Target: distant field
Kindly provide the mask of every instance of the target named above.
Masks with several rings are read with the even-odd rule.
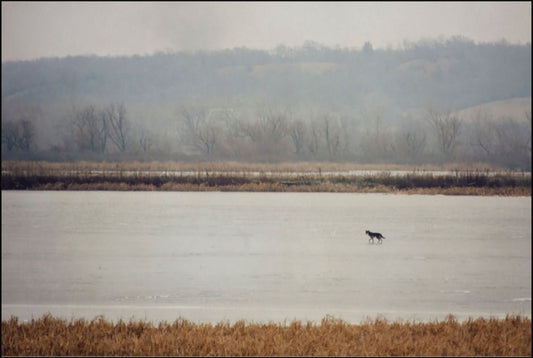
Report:
[[[451,315],[445,321],[424,323],[408,322],[388,322],[381,318],[359,324],[349,324],[343,321],[329,318],[323,319],[320,324],[315,324],[296,321],[288,324],[256,324],[239,321],[235,323],[197,324],[183,320],[177,320],[173,323],[160,323],[157,327],[150,323],[133,321],[112,323],[102,318],[87,321],[82,319],[66,321],[48,315],[22,324],[15,318],[2,322],[2,355],[11,356],[90,355],[113,356],[137,355],[186,356],[257,356],[480,356],[531,356],[531,319],[519,316],[508,316],[504,319],[470,319],[460,323]]]
[[[458,112],[458,114],[467,119],[473,119],[479,114],[486,114],[491,116],[495,119],[502,118],[512,118],[516,120],[527,120],[526,114],[528,113],[531,117],[531,97],[521,97],[519,98],[514,98],[490,102],[467,108]]]
[[[522,172],[500,171],[496,168],[470,167],[411,167],[394,165],[388,166],[371,166],[343,163],[306,163],[258,164],[225,162],[215,163],[143,162],[111,163],[80,162],[70,163],[25,162],[2,162],[2,190],[120,190],[203,191],[259,191],[282,192],[367,192],[418,194],[481,195],[531,196],[531,173]]]

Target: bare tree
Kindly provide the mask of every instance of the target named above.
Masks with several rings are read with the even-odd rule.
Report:
[[[94,105],[88,105],[83,108],[75,112],[71,123],[75,129],[73,134],[76,142],[80,150],[88,150],[94,152],[104,152],[106,148],[108,134],[106,121],[96,109]]]
[[[458,143],[457,139],[460,132],[462,122],[460,117],[454,114],[452,114],[450,110],[440,112],[430,108],[427,113],[426,120],[429,122],[433,129],[438,143],[439,152],[446,157],[452,155],[454,152]]]
[[[308,150],[312,155],[313,157],[317,158],[321,149],[321,145],[320,140],[321,136],[320,133],[321,131],[319,122],[316,120],[312,120],[309,125],[309,134],[306,141],[306,146]]]
[[[2,104],[2,146],[8,151],[16,150],[27,151],[33,150],[35,146],[36,128],[36,123],[40,121],[43,115],[43,111],[39,105],[32,103],[28,103],[15,101],[15,103]]]
[[[494,124],[494,131],[496,135],[496,153],[504,165],[512,167],[526,167],[531,165],[531,121],[526,116],[526,121],[509,118],[501,118]]]
[[[351,153],[355,155],[355,146],[356,142],[355,138],[356,126],[356,122],[355,117],[351,114],[344,114],[340,116],[339,121],[340,125],[339,129],[340,133],[341,147],[341,155],[345,156]]]
[[[258,110],[258,120],[256,121],[246,128],[248,135],[255,141],[261,140],[272,143],[278,143],[287,135],[288,129],[288,115],[287,111],[276,110],[270,107],[263,107]]]
[[[104,129],[107,130],[108,135],[111,140],[119,150],[120,152],[124,152],[126,149],[126,144],[127,136],[129,129],[129,125],[127,121],[126,114],[126,107],[122,104],[117,105],[112,103],[107,107],[102,110],[102,113]]]
[[[413,125],[405,125],[399,133],[395,140],[396,144],[397,152],[398,156],[409,162],[413,163],[418,161],[421,157],[423,153],[427,143],[425,131],[423,129],[412,124]]]
[[[242,158],[246,152],[246,137],[243,131],[243,125],[242,112],[230,107],[221,109],[219,114],[224,127],[223,134],[219,148],[232,158]]]
[[[383,126],[383,115],[384,107],[377,107],[364,114],[369,118],[368,125],[365,132],[360,139],[361,148],[368,160],[375,161],[381,161],[390,159],[391,156],[394,151],[393,143],[391,139],[389,130]]]
[[[251,121],[240,121],[240,130],[242,137],[246,139],[248,145],[249,151],[248,157],[253,156],[256,160],[267,161],[273,161],[278,160],[289,151],[289,143],[285,140],[289,133],[289,122],[287,112],[270,108],[265,106],[259,109],[257,113],[257,117]]]
[[[472,121],[472,128],[471,145],[476,149],[480,149],[484,157],[488,158],[493,155],[495,150],[496,144],[496,136],[495,129],[493,123],[493,119],[486,113],[478,111]]]
[[[215,124],[212,114],[215,112],[213,110],[209,111],[203,107],[199,107],[187,106],[180,109],[180,117],[182,121],[182,129],[186,140],[196,148],[200,150],[205,154],[209,155],[214,152],[219,136],[220,131]]]
[[[33,139],[35,135],[35,129],[33,123],[29,120],[25,118],[21,118],[18,122],[18,129],[19,135],[18,142],[18,146],[21,150],[28,151],[31,147],[33,143]]]
[[[486,113],[478,112],[472,122],[472,131],[470,137],[470,143],[475,151],[475,154],[482,160],[486,160],[510,167],[521,167],[526,168],[530,166],[531,156],[531,117],[526,112],[525,119],[505,117],[495,118]]]
[[[139,138],[139,144],[143,152],[149,152],[152,147],[153,143],[153,138],[151,133],[146,130],[147,129],[142,128],[140,131]]]
[[[324,115],[322,119],[322,125],[323,123],[322,131],[325,143],[326,148],[330,159],[333,159],[337,154],[340,147],[340,137],[338,127],[335,122],[335,118],[328,115]]]
[[[25,118],[22,118],[14,122],[10,122],[2,123],[2,143],[9,152],[15,149],[19,149],[23,151],[29,151],[33,145],[33,141],[35,134],[35,130],[33,122]]]
[[[411,130],[413,131],[408,131],[404,132],[404,137],[408,156],[414,158],[419,156],[423,151],[425,147],[426,143],[426,134],[423,132],[415,130]]]
[[[240,122],[239,125],[239,130],[242,134],[243,136],[248,138],[251,142],[255,143],[260,141],[262,139],[263,135],[263,127],[262,127],[260,122],[258,121],[255,121],[251,122]]]
[[[295,149],[293,150],[297,154],[303,153],[307,131],[305,123],[301,120],[297,120],[290,123],[288,130],[293,144]]]
[[[2,144],[8,151],[12,151],[17,147],[18,139],[18,129],[16,123],[11,121],[7,122],[2,121],[2,131],[1,136],[2,140]]]

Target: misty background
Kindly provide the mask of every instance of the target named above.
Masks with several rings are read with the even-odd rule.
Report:
[[[170,9],[159,3],[99,3],[100,8],[84,3],[21,3],[2,2],[2,160],[38,160],[61,161],[90,160],[229,160],[263,162],[302,161],[340,161],[412,164],[459,162],[484,162],[510,168],[531,169],[531,81],[530,4],[502,3],[441,3],[431,4],[347,3],[287,3],[282,7],[269,3],[170,3]],[[447,26],[454,35],[442,31],[442,21],[455,14],[455,26]],[[525,36],[514,38],[509,28]],[[84,11],[83,22],[75,22]]]

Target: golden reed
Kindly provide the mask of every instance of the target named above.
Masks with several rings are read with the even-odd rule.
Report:
[[[379,172],[386,166],[342,163],[291,163],[269,164],[224,162],[216,163],[144,162],[109,163],[85,162],[63,163],[33,162],[9,162],[2,162],[2,190],[102,190],[125,191],[223,191],[246,192],[330,192],[416,194],[531,196],[531,174],[526,172],[492,171],[497,169],[486,168],[482,170],[475,167],[465,169],[441,167],[446,175],[435,175],[429,171],[431,167],[387,166],[389,171]],[[378,170],[374,173],[361,173],[355,174],[349,170]],[[390,170],[404,170],[404,175],[391,175]]]
[[[351,325],[339,319],[325,318],[318,324],[295,321],[287,324],[267,323],[247,323],[241,320],[233,324],[225,322],[214,324],[197,324],[180,319],[170,324],[165,322],[157,325],[141,321],[136,321],[112,323],[101,317],[89,321],[82,319],[67,321],[46,315],[38,319],[23,324],[14,317],[2,322],[2,355],[14,356],[89,355],[116,356],[134,355],[181,356],[258,356],[435,356],[531,356],[531,318],[519,316],[508,316],[504,319],[492,319],[478,318],[459,322],[451,315],[442,321],[426,322],[388,322],[382,318]]]

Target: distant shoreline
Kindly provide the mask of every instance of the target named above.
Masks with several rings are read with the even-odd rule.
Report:
[[[65,163],[31,162],[3,162],[1,189],[6,190],[139,191],[213,191],[236,192],[318,192],[447,195],[518,196],[531,196],[531,173],[475,169],[453,169],[442,167],[421,168],[402,166],[379,166],[372,166],[329,163],[261,164],[235,163],[101,163],[87,162]]]

